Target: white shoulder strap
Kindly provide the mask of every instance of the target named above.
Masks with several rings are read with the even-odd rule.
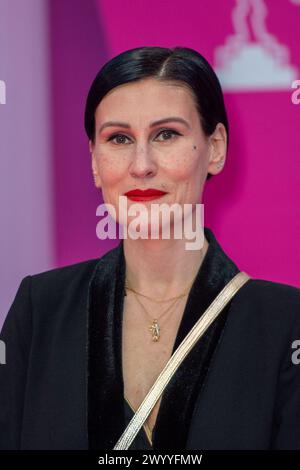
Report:
[[[232,278],[220,292],[214,300],[192,328],[173,354],[160,374],[128,425],[116,444],[113,450],[124,450],[128,449],[137,434],[161,395],[174,373],[195,344],[200,338],[226,305],[243,285],[251,279],[246,273],[241,271]]]

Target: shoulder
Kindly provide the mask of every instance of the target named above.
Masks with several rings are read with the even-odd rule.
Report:
[[[25,321],[28,325],[34,311],[45,312],[53,308],[57,309],[58,306],[67,299],[74,295],[74,292],[84,294],[91,278],[94,270],[101,259],[91,259],[58,268],[48,270],[34,274],[30,274],[22,278],[16,290],[14,298],[3,325],[3,328],[9,324],[18,322],[23,324]]]
[[[102,269],[109,265],[116,263],[116,261],[119,255],[119,247],[116,247],[108,251],[98,258],[94,258],[80,262],[60,267],[29,275],[25,279],[30,277],[31,282],[34,287],[39,287],[48,286],[54,283],[56,286],[60,284],[66,284],[71,285],[79,281],[90,280],[96,269]]]
[[[30,284],[30,293],[33,305],[38,305],[42,302],[47,302],[47,298],[51,304],[64,302],[73,300],[74,302],[85,301],[89,287],[97,271],[105,270],[108,266],[113,265],[113,261],[116,256],[117,248],[113,248],[99,258],[95,258],[53,269],[27,276],[25,279],[29,279],[28,284]]]
[[[239,291],[236,297],[240,300],[250,302],[253,306],[262,307],[270,307],[278,309],[292,307],[300,307],[300,288],[295,286],[263,279],[259,279],[251,278]]]
[[[65,295],[71,291],[81,290],[89,281],[96,266],[100,259],[91,259],[85,261],[64,266],[29,275],[22,279],[16,295],[27,295],[32,304],[40,300],[45,303],[50,298],[55,299],[53,298]]]
[[[61,284],[71,285],[77,281],[90,278],[94,270],[99,262],[101,258],[95,258],[72,264],[56,268],[33,274],[29,276],[32,286],[36,288],[46,288],[53,284],[57,287]]]
[[[104,269],[107,265],[111,265],[116,257],[117,248],[110,250],[100,257],[86,260],[76,263],[59,267],[28,275],[22,279],[17,289],[13,304],[14,306],[19,305],[23,306],[22,310],[27,309],[45,311],[72,303],[85,302],[89,286],[94,276],[94,273],[98,270]]]
[[[237,293],[232,301],[232,309],[236,316],[240,317],[242,322],[247,325],[247,328],[254,329],[265,337],[270,335],[270,339],[288,338],[294,335],[300,338],[300,288],[291,285],[263,279],[257,279],[251,278]]]

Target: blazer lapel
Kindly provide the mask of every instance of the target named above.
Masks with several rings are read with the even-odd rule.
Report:
[[[89,444],[90,449],[112,449],[125,429],[124,402],[124,389],[122,369],[122,321],[126,266],[123,248],[123,240],[117,247],[107,253],[99,260],[90,282],[88,299],[87,350],[87,417]],[[220,340],[230,307],[229,303],[190,352],[176,372],[164,391],[152,436],[153,449],[166,449],[173,450],[184,449],[187,439],[195,401],[201,391],[202,386],[217,345]],[[173,353],[190,330],[222,289],[239,270],[222,249],[211,230],[205,227],[204,232],[209,244],[207,252],[191,288],[173,348]]]
[[[122,319],[125,276],[125,261],[123,257],[123,247],[121,242],[118,247],[108,252],[102,257],[97,265],[89,286],[88,319],[88,338],[87,351],[88,355],[87,392],[88,401],[87,406],[87,414],[89,449],[112,449],[125,428],[125,422],[123,396],[124,397],[122,376],[121,349]]]

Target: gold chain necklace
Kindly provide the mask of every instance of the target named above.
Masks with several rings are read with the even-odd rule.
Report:
[[[179,299],[187,295],[194,280],[194,278],[186,291],[178,296],[169,299],[163,300],[155,300],[145,295],[138,292],[131,288],[125,283],[125,289],[132,291],[135,295],[136,299],[148,317],[152,321],[148,328],[152,335],[152,340],[156,342],[158,341],[161,335],[161,324],[158,323],[165,314],[169,312]],[[159,303],[170,302],[168,301],[174,300],[174,302],[161,314],[159,318],[153,318],[148,312],[145,307],[138,298],[138,295],[145,297],[149,299],[154,302]]]

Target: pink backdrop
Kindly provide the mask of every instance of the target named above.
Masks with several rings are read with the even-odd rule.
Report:
[[[291,99],[290,80],[284,89],[273,89],[272,82],[266,90],[261,89],[225,92],[231,132],[230,149],[224,171],[207,184],[204,197],[206,225],[211,226],[227,251],[239,264],[253,276],[300,285],[300,251],[298,245],[300,238],[300,141],[299,137],[300,107],[292,104]],[[111,57],[126,49],[146,45],[171,47],[176,45],[194,48],[201,53],[215,66],[215,49],[223,45],[228,35],[233,35],[232,11],[237,4],[234,0],[192,1],[137,1],[127,2],[116,0],[112,9],[110,0],[98,0],[98,14],[104,26]],[[290,54],[290,62],[298,72],[296,78],[300,79],[300,6],[288,0],[266,0],[264,4],[268,10],[265,23],[268,32],[276,37],[278,42],[287,47]],[[249,11],[247,22],[251,42],[257,41],[251,26],[251,15],[260,2],[240,2],[248,5]],[[262,73],[261,69],[256,69],[256,74]],[[280,73],[274,68],[273,75]]]

